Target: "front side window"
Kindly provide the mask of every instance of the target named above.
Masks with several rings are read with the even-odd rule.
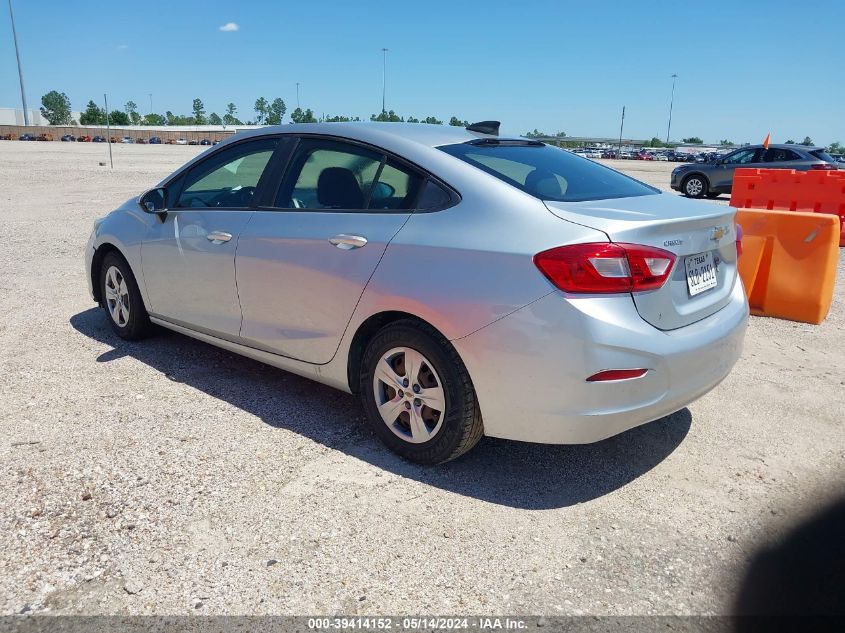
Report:
[[[543,200],[556,201],[584,201],[650,195],[657,194],[659,190],[597,163],[552,146],[533,142],[506,142],[477,144],[473,142],[442,146],[439,149],[466,162],[527,193]]]
[[[745,149],[734,153],[726,157],[723,162],[726,164],[737,165],[747,164],[755,162],[755,157],[758,153],[758,149]]]
[[[265,138],[236,144],[218,152],[191,168],[187,175],[175,207],[180,208],[249,208],[252,204],[254,195],[260,179],[270,160],[277,144],[277,138]]]

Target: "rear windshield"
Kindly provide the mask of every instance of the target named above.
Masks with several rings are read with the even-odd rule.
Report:
[[[521,190],[542,200],[557,201],[585,201],[659,194],[659,190],[592,161],[575,155],[567,151],[543,144],[530,144],[496,143],[475,144],[471,143],[440,146],[439,149],[468,163]]]
[[[827,162],[836,162],[833,157],[823,150],[814,150],[809,153],[820,160]]]

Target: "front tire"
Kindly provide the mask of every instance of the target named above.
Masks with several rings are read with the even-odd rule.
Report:
[[[114,332],[124,340],[138,340],[148,336],[152,327],[140,293],[139,287],[132,271],[125,259],[116,252],[110,252],[103,258],[100,274],[100,289],[101,305]]]
[[[381,329],[368,343],[362,360],[359,389],[362,403],[373,431],[388,447],[401,456],[416,463],[431,465],[449,461],[470,450],[483,436],[483,425],[480,410],[468,372],[453,346],[430,326],[409,319],[394,322]]]
[[[682,190],[685,195],[690,198],[701,198],[708,194],[708,182],[703,176],[696,174],[686,177],[683,183]]]

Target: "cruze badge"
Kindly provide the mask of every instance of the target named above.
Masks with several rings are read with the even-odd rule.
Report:
[[[674,240],[670,240],[664,241],[663,245],[668,247],[669,246],[679,246],[683,244],[683,240],[677,239],[672,239]]]

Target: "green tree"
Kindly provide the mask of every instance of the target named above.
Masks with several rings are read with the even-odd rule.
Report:
[[[308,109],[304,111],[300,108],[296,108],[291,114],[291,123],[316,123],[317,121],[311,109]]]
[[[840,154],[845,152],[845,148],[838,142],[834,142],[829,145],[827,149],[828,153],[836,154]]]
[[[196,125],[204,125],[206,122],[204,104],[200,98],[193,99],[192,107],[194,123]]]
[[[325,122],[343,122],[356,121],[360,121],[359,117],[350,118],[346,116],[339,115],[335,116],[329,116],[322,120]]]
[[[785,141],[785,144],[795,144],[795,141],[791,139]]]
[[[454,116],[452,116],[449,121],[449,125],[452,126],[461,127],[465,127],[469,125],[469,121],[463,121]]]
[[[540,132],[536,127],[534,130],[526,133],[525,136],[528,138],[539,138],[548,136],[544,132]],[[452,125],[452,123],[450,120],[450,125]]]
[[[141,120],[141,116],[138,112],[137,104],[130,100],[125,103],[124,109],[130,120],[132,125],[138,125]]]
[[[148,126],[161,126],[166,125],[166,119],[163,115],[154,113],[151,113],[144,115],[140,123],[141,125]]]
[[[390,122],[403,122],[403,118],[398,115],[392,110],[388,111],[383,111],[377,115],[373,114],[370,118],[371,121]]]
[[[703,140],[700,137],[694,136],[690,137],[681,139],[684,143],[697,144],[703,144]]]
[[[720,146],[732,146],[734,145],[733,141],[727,140],[728,139],[724,139],[720,141]]]
[[[127,126],[131,124],[129,116],[126,112],[119,110],[114,110],[109,112],[108,120],[111,125]]]
[[[418,123],[421,121],[420,120],[412,116],[409,116],[406,120],[406,122],[411,123]]]
[[[421,121],[423,122],[421,123],[429,124],[443,125],[443,121],[436,118],[437,117],[430,116]]]
[[[660,139],[656,137],[652,137],[649,141],[646,142],[646,146],[649,147],[664,147],[664,142],[660,140]]]
[[[229,125],[242,125],[242,123],[235,115],[237,108],[235,104],[230,102],[226,107],[226,112],[223,117],[223,124],[228,126]]]
[[[85,111],[81,113],[80,120],[80,125],[104,125],[106,122],[106,118],[104,110],[98,107],[95,102],[92,100],[88,102]]]
[[[256,124],[260,125],[264,124],[266,119],[268,115],[269,108],[269,104],[264,97],[259,97],[256,101],[254,105],[254,110],[257,115],[256,120]]]
[[[71,123],[71,104],[69,99],[65,93],[60,93],[55,90],[53,90],[42,96],[41,100],[42,106],[40,109],[41,114],[48,121],[50,125],[67,125]]]
[[[809,136],[805,136],[804,140],[802,141],[801,145],[808,146],[813,146],[814,144],[812,140]]]
[[[269,105],[266,119],[267,125],[280,125],[286,111],[286,105],[283,99],[279,98],[275,98]]]
[[[208,119],[208,123],[212,125],[221,125],[223,122],[221,118],[216,112],[212,112],[209,116]]]

